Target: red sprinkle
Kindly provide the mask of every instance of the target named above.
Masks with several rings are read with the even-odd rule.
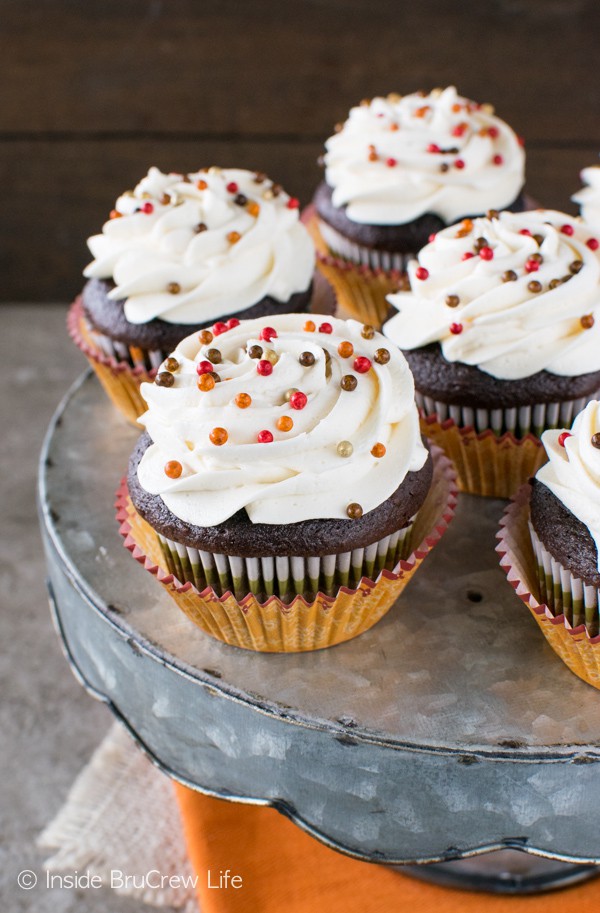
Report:
[[[462,333],[463,329],[463,325],[460,323],[452,323],[449,328],[451,334],[456,335],[458,335]]]
[[[524,267],[526,272],[530,273],[538,271],[540,265],[538,261],[532,259],[528,259],[525,263]]]
[[[327,322],[326,322],[319,325],[318,331],[322,333],[330,334],[333,332],[333,328],[331,324]]]
[[[416,278],[422,281],[427,280],[429,276],[428,270],[424,267],[421,266],[416,269],[415,274]]]
[[[259,360],[257,363],[257,371],[260,375],[267,376],[271,374],[273,370],[273,366],[270,361],[266,360]]]
[[[268,430],[263,430],[258,433],[257,438],[257,443],[269,443],[273,441],[273,434]]]
[[[267,326],[262,329],[259,335],[259,340],[270,342],[273,338],[277,338],[277,331],[273,327]]]
[[[464,134],[468,126],[469,125],[463,122],[455,126],[451,131],[451,135],[457,137],[462,137]]]
[[[586,241],[586,243],[587,247],[591,250],[593,251],[597,250],[600,245],[599,241],[595,238],[591,238]]]
[[[239,319],[235,318],[231,318],[227,320],[226,325],[228,330],[232,329],[240,325],[240,323]]]
[[[560,434],[558,438],[558,442],[560,446],[565,447],[565,443],[566,439],[573,435],[569,432],[565,431]]]
[[[215,369],[212,363],[206,360],[205,360],[198,363],[196,369],[198,374],[201,375],[208,373],[210,373]]]
[[[523,147],[525,146],[525,140],[523,136],[517,135],[517,139],[520,146]]]
[[[238,192],[238,185],[237,183],[232,181],[232,182],[227,183],[226,188],[228,192],[233,194]]]
[[[292,408],[296,410],[300,410],[304,408],[307,403],[307,395],[300,391],[296,391],[290,396],[289,403]]]
[[[461,170],[464,169],[465,165],[465,161],[459,158],[455,160],[454,165],[457,169]]]
[[[222,322],[216,322],[212,328],[213,333],[215,336],[220,335],[228,330],[226,323]]]
[[[154,211],[154,205],[150,202],[146,202],[140,207],[143,212],[147,214],[152,214]]]
[[[527,236],[531,236],[531,232],[529,229],[525,228],[519,231],[519,234],[522,235]]]
[[[431,243],[436,240],[436,233],[431,233],[428,238],[428,242]]]
[[[354,370],[358,373],[367,373],[371,368],[372,364],[369,358],[362,356],[358,356],[354,361],[353,366]]]
[[[464,261],[470,259],[474,257],[474,253],[468,251],[463,254],[461,259]]]
[[[490,126],[487,131],[488,135],[489,136],[493,139],[497,138],[499,134],[499,132],[498,128],[494,126]]]
[[[480,248],[479,253],[480,258],[488,261],[492,260],[494,256],[494,252],[492,248],[488,246],[484,246]]]
[[[298,199],[293,197],[289,197],[291,198],[288,200],[286,205],[288,209],[298,209],[300,205],[300,203]]]
[[[386,161],[386,165],[389,167],[394,167],[397,165],[397,161],[394,157],[389,157]]]
[[[439,146],[438,145],[434,143],[430,143],[427,147],[427,152],[430,153],[438,153],[441,151]]]
[[[564,234],[568,236],[572,236],[574,233],[574,227],[567,223],[562,225],[560,230]]]
[[[502,155],[498,154],[495,154],[493,158],[493,164],[497,166],[499,166],[503,164],[504,160]]]

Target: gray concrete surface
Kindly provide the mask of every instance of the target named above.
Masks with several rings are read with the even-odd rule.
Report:
[[[44,854],[35,848],[36,837],[61,806],[74,779],[113,721],[109,711],[91,699],[74,679],[64,659],[51,624],[45,588],[45,567],[38,530],[35,493],[38,454],[48,421],[66,389],[85,367],[85,360],[72,343],[65,330],[65,306],[9,305],[0,308],[0,425],[3,434],[0,455],[0,480],[3,518],[0,554],[0,765],[0,906],[3,913],[75,913],[139,912],[154,909],[110,893],[108,888],[97,891],[47,889],[40,884],[30,892],[19,889],[16,875],[27,868],[41,875]]]

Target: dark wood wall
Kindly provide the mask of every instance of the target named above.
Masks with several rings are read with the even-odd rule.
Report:
[[[596,0],[357,0],[35,0],[0,0],[0,265],[3,300],[66,300],[78,290],[87,256],[86,237],[100,227],[119,192],[133,185],[152,163],[166,170],[191,170],[211,163],[265,169],[305,203],[320,175],[316,163],[322,142],[353,103],[373,94],[455,84],[464,95],[488,102],[527,139],[529,191],[544,205],[575,211],[568,197],[579,187],[579,169],[596,161],[600,146],[600,2]]]

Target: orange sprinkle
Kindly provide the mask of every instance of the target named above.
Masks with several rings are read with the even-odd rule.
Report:
[[[211,431],[209,436],[212,443],[216,446],[220,446],[226,443],[228,439],[228,433],[225,428],[216,427]]]
[[[247,205],[246,209],[249,214],[253,217],[257,217],[260,212],[260,205],[254,201],[250,201]]]
[[[174,460],[166,463],[164,469],[165,474],[172,479],[176,479],[180,477],[182,473],[183,468],[180,462]]]
[[[284,415],[279,418],[276,423],[278,430],[285,432],[290,431],[293,427],[293,421],[290,416]]]
[[[208,183],[201,179],[197,181],[197,185],[196,185],[199,190],[203,190],[207,189],[208,185]]]
[[[426,105],[415,110],[414,116],[421,118],[425,116],[430,110],[430,106]]]
[[[348,341],[342,341],[338,346],[338,354],[343,358],[348,358],[352,356],[354,352],[353,344]]]
[[[240,409],[244,409],[248,408],[251,404],[252,400],[250,395],[242,392],[238,394],[235,398],[235,403]]]
[[[316,326],[314,322],[310,320],[305,322],[303,329],[307,332],[315,332],[316,328]]]
[[[232,231],[227,234],[227,239],[229,243],[233,245],[238,242],[241,238],[241,234],[236,231]]]
[[[110,212],[110,216],[109,216],[111,220],[114,219],[122,217],[122,215],[118,210],[114,209]]]
[[[467,218],[462,220],[460,229],[456,233],[456,237],[460,238],[464,237],[470,233],[473,228],[473,221]]]
[[[213,334],[208,330],[203,330],[199,335],[199,339],[200,343],[204,345],[208,345],[213,339]]]
[[[204,392],[207,392],[211,390],[215,387],[215,380],[210,373],[205,373],[200,376],[197,383],[199,389]]]
[[[386,452],[386,448],[383,443],[377,442],[371,450],[371,454],[375,457],[380,458],[384,456]]]

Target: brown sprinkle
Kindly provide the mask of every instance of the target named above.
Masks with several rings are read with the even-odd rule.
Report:
[[[458,306],[460,302],[460,297],[454,294],[451,294],[446,297],[445,302],[447,306],[453,308]]]
[[[534,293],[538,293],[542,291],[542,285],[538,280],[533,280],[529,282],[527,287],[530,292]]]
[[[591,443],[595,448],[600,449],[600,433],[595,433],[591,438]]]
[[[167,286],[167,290],[169,293],[174,295],[180,293],[181,287],[179,283],[175,282],[170,282]]]
[[[353,502],[348,505],[347,510],[347,514],[350,519],[360,519],[363,515],[363,510],[360,504]]]
[[[262,358],[263,350],[261,346],[257,345],[252,345],[248,351],[249,357],[253,359],[258,359]]]
[[[219,364],[222,360],[222,356],[220,350],[215,348],[211,348],[207,350],[206,356],[209,361],[214,364]]]
[[[164,366],[167,371],[172,373],[177,371],[180,366],[178,360],[170,355],[165,361]]]
[[[449,165],[446,163],[441,163],[439,167],[440,172],[444,173],[448,171],[449,169]]]
[[[366,324],[362,326],[361,335],[364,339],[371,339],[374,337],[375,331],[373,326]]]
[[[502,278],[502,282],[516,281],[518,277],[515,271],[511,270],[508,270],[503,273]]]
[[[304,351],[299,357],[299,363],[304,367],[310,367],[314,365],[315,361],[315,357],[313,353],[308,351]]]
[[[207,230],[207,225],[202,222],[197,224],[194,228],[194,233],[201,233]]]
[[[534,253],[528,258],[531,260],[538,263],[542,263],[543,259],[542,255],[538,253]]]
[[[355,390],[357,386],[357,379],[352,375],[344,375],[341,380],[340,384],[341,388],[345,391],[350,392]]]
[[[175,380],[173,374],[168,371],[164,371],[157,374],[155,379],[155,383],[159,386],[168,387],[173,387]]]
[[[202,330],[199,335],[199,339],[200,343],[204,345],[208,345],[213,339],[213,334],[208,330]]]
[[[498,210],[493,209],[489,209],[486,215],[488,219],[497,219],[499,218],[499,214]]]
[[[580,260],[575,260],[569,265],[569,269],[572,274],[577,274],[581,269],[584,263]]]
[[[549,288],[552,290],[556,288],[562,284],[562,280],[559,278],[553,278],[549,283]]]
[[[375,351],[374,358],[375,362],[381,365],[387,364],[390,360],[390,352],[385,348],[380,348]]]
[[[594,325],[594,317],[592,314],[583,315],[580,319],[581,327],[586,330],[591,329]]]
[[[538,246],[542,246],[541,245],[544,241],[545,240],[543,235],[539,234],[535,234],[531,237],[537,242]]]

